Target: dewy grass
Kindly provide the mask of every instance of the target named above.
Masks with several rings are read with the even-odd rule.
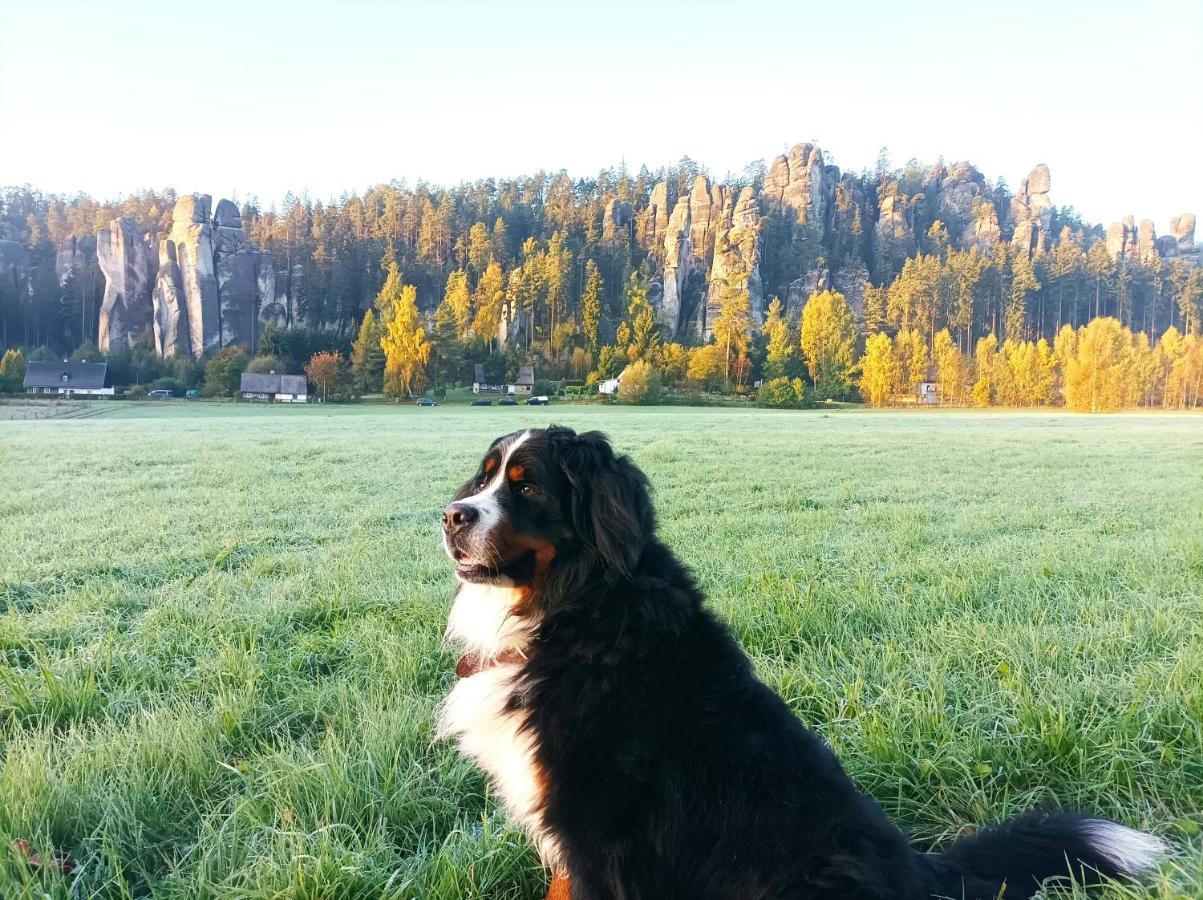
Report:
[[[0,897],[535,898],[546,884],[532,850],[502,815],[479,773],[430,736],[432,711],[453,680],[453,661],[439,641],[454,584],[436,534],[439,510],[497,433],[550,421],[605,431],[652,476],[665,539],[688,561],[766,679],[838,752],[848,770],[926,849],[1036,803],[1090,807],[1167,837],[1179,852],[1146,886],[1109,888],[1108,897],[1203,897],[1203,418],[1186,416],[1078,417],[1064,414],[793,412],[651,408],[274,408],[200,404],[118,405],[89,419],[0,424]],[[60,849],[76,868],[29,867],[18,839],[47,861]]]

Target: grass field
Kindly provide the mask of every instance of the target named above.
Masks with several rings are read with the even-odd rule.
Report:
[[[439,645],[453,584],[436,535],[438,511],[496,433],[550,421],[604,429],[651,474],[664,536],[691,565],[769,684],[834,745],[852,776],[927,848],[1035,803],[1079,804],[1157,831],[1180,850],[1145,891],[1113,889],[1109,897],[1203,897],[1203,416],[1093,417],[1050,414],[806,412],[650,408],[276,408],[184,403],[121,405],[83,419],[0,424],[0,897],[537,898],[546,883],[531,849],[505,822],[478,773],[430,737],[433,708],[452,682],[454,658]],[[13,841],[26,839],[43,859],[64,851],[75,870],[31,869]]]

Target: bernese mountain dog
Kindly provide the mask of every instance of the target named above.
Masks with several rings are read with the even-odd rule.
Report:
[[[550,897],[565,900],[664,900],[668,898],[907,898],[1031,897],[1045,879],[1072,875],[1081,879],[1139,875],[1164,855],[1159,839],[1104,819],[1066,811],[1034,811],[951,844],[942,854],[917,852],[874,800],[857,790],[833,753],[754,673],[748,658],[724,625],[709,613],[690,573],[658,538],[647,478],[628,457],[615,454],[604,434],[554,427],[516,432],[493,441],[478,469],[443,512],[443,539],[459,583],[446,634],[462,648],[455,685],[440,709],[438,730],[485,771],[512,818],[526,829],[553,877]]]

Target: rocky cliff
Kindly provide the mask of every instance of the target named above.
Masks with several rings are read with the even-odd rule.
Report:
[[[198,358],[227,345],[255,346],[264,321],[281,318],[275,295],[275,275],[270,255],[247,243],[238,208],[228,200],[220,200],[214,212],[210,195],[184,195],[175,203],[169,235],[160,241],[153,258],[146,238],[129,220],[115,220],[97,235],[97,250],[106,279],[105,300],[100,313],[100,347],[125,346],[139,334],[153,328],[157,351],[166,358],[188,352]]]
[[[98,231],[96,249],[99,266],[105,277],[105,291],[99,315],[98,347],[103,353],[127,349],[151,328],[153,271],[146,237],[131,219],[119,218],[111,221],[108,228]]]
[[[1049,231],[1052,213],[1052,206],[1049,196],[1051,181],[1049,167],[1043,163],[1036,166],[1022,182],[1018,194],[1011,200],[1011,215],[1014,222],[1012,244],[1031,253],[1039,253],[1044,251],[1049,240]]]

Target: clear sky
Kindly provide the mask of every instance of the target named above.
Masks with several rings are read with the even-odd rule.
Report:
[[[299,2],[0,0],[0,182],[112,198],[149,186],[276,202],[289,190],[321,199],[390,179],[442,183],[562,168],[581,176],[624,160],[632,170],[672,163],[686,153],[719,177],[802,140],[816,141],[845,169],[871,168],[882,145],[896,162],[970,159],[991,179],[1002,176],[1014,189],[1034,163],[1051,165],[1053,203],[1075,206],[1086,219],[1108,223],[1127,213],[1154,219],[1160,234],[1182,210],[1203,214],[1203,5],[1198,0],[986,3],[962,2],[669,2],[610,0],[594,4],[533,0],[427,3]]]

